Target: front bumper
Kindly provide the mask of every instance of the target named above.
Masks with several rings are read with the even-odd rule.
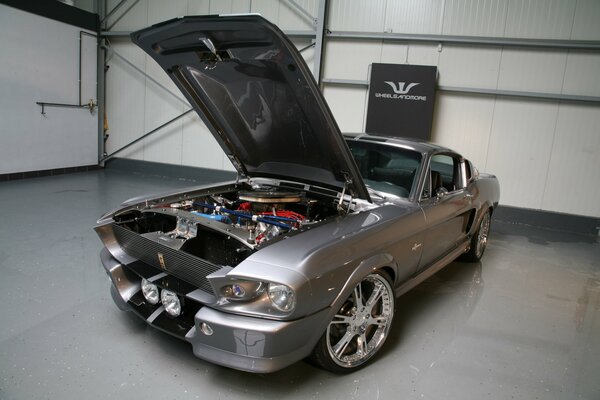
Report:
[[[101,253],[101,261],[112,282],[111,293],[114,301],[121,310],[132,312],[153,326],[188,342],[193,346],[195,356],[213,363],[240,370],[259,373],[267,373],[276,371],[307,357],[316,344],[331,318],[330,310],[326,309],[306,317],[292,321],[278,321],[225,313],[204,304],[190,305],[193,314],[176,318],[169,317],[160,305],[152,307],[140,303],[140,278],[114,259],[107,250],[103,249]],[[213,335],[206,335],[199,329],[202,323],[208,324],[213,331]]]

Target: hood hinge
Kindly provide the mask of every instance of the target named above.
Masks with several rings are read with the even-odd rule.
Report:
[[[241,179],[247,177],[247,174],[243,165],[237,158],[234,154],[229,154],[227,155],[230,161],[233,165],[237,172],[236,180],[236,184],[238,184]]]
[[[351,208],[352,202],[354,195],[353,191],[351,190],[352,180],[350,176],[347,172],[342,171],[345,181],[337,208],[339,212],[346,211],[344,212],[349,213]],[[348,190],[350,197],[348,204],[347,209],[344,209],[343,204],[344,198]]]

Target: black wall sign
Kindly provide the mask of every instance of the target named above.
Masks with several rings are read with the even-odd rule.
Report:
[[[2,4],[38,15],[90,30],[97,31],[99,27],[99,18],[97,14],[88,12],[72,6],[53,0],[0,0],[0,4]]]
[[[434,105],[437,67],[416,65],[373,63],[371,70],[366,127],[366,132],[388,136],[419,138],[425,140],[430,140]]]

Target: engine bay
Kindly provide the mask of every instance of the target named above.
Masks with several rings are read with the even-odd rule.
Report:
[[[207,191],[187,194],[174,199],[166,198],[115,214],[113,218],[116,224],[160,244],[183,251],[218,265],[234,267],[258,249],[289,236],[297,234],[320,224],[337,215],[348,212],[353,202],[346,203],[346,208],[342,207],[339,196],[322,192],[299,190],[293,187],[284,187],[243,183],[223,190]]]

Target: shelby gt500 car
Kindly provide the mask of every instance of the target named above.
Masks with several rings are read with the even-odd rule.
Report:
[[[490,228],[490,217],[499,200],[499,184],[494,176],[480,173],[470,162],[451,150],[424,142],[367,135],[343,136],[300,53],[278,28],[257,15],[182,17],[133,33],[131,39],[159,63],[197,111],[238,171],[238,180],[171,193],[135,198],[101,217],[95,228],[104,245],[100,258],[111,280],[112,298],[121,309],[131,311],[150,325],[191,343],[196,356],[224,366],[255,372],[273,372],[309,356],[325,369],[343,373],[362,367],[382,348],[393,322],[396,298],[459,257],[476,262],[484,252]]]

